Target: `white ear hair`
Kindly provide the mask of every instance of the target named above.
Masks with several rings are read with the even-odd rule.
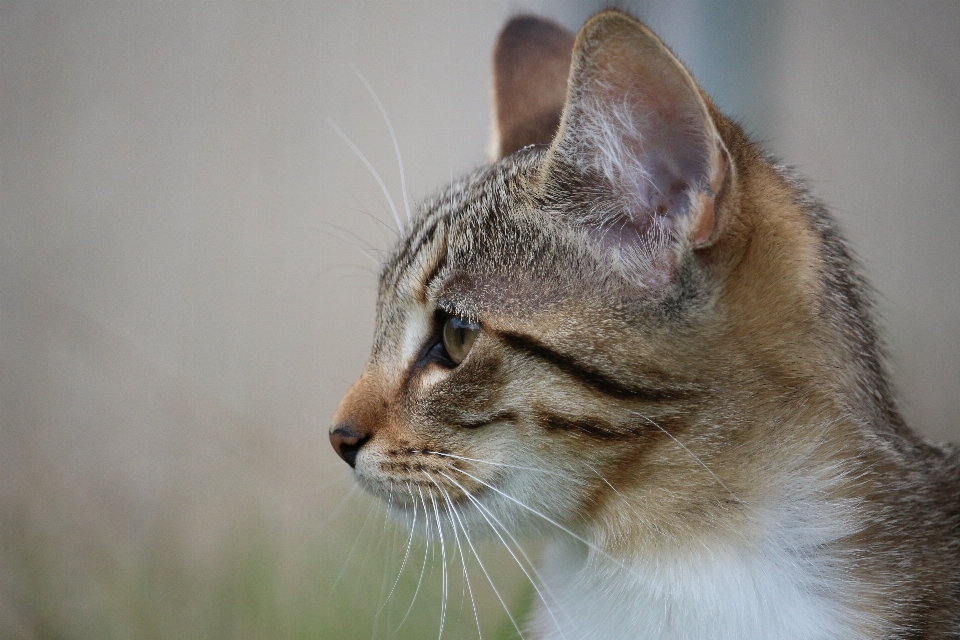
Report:
[[[604,245],[631,262],[662,262],[662,249],[672,240],[682,241],[694,247],[704,247],[712,240],[715,226],[714,202],[730,169],[729,157],[700,90],[685,68],[650,30],[627,15],[614,11],[597,15],[582,29],[575,46],[567,99],[560,130],[548,157],[547,173],[560,165],[577,173],[611,198],[610,206],[593,209],[582,219],[599,231]]]
[[[576,127],[572,128],[564,150],[579,169],[587,174],[600,176],[622,196],[628,198],[635,209],[648,209],[651,203],[651,191],[657,188],[639,150],[644,147],[644,129],[638,121],[648,116],[640,115],[627,97],[618,102],[612,101],[603,104],[597,96],[584,96],[577,103]]]

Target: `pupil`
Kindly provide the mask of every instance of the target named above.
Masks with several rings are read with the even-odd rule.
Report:
[[[479,327],[472,323],[467,322],[457,317],[452,317],[451,320],[452,326],[456,329],[462,332],[469,330],[476,329]]]
[[[443,342],[448,354],[455,364],[459,364],[466,356],[472,345],[480,328],[478,324],[466,321],[461,318],[453,316],[447,319],[443,330]]]

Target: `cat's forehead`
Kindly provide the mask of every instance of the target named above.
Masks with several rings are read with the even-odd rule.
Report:
[[[556,251],[556,232],[543,228],[552,224],[537,204],[537,192],[543,149],[526,150],[477,171],[451,184],[432,199],[426,202],[384,267],[380,283],[381,304],[394,297],[426,299],[439,276],[455,274],[460,280],[479,278],[487,283],[510,280],[514,284],[525,279],[537,265]]]

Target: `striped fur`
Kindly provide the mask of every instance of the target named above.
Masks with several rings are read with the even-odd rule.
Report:
[[[960,636],[960,452],[919,439],[903,422],[892,396],[865,283],[831,216],[790,170],[769,159],[715,107],[654,35],[624,13],[607,12],[594,17],[578,35],[560,130],[452,184],[423,206],[381,273],[376,334],[369,365],[338,408],[334,426],[364,436],[356,457],[356,478],[366,489],[388,498],[404,518],[428,497],[448,519],[449,536],[486,528],[491,513],[510,534],[540,532],[556,541],[543,567],[544,594],[529,627],[534,638],[943,638]],[[646,73],[649,66],[664,78],[663,93],[682,103],[663,138],[686,147],[669,192],[658,186],[658,163],[674,166],[650,140],[645,119],[620,114],[656,98],[597,94],[629,83],[628,73]],[[467,358],[457,367],[442,366],[426,357],[449,314],[480,323],[481,332]],[[608,110],[600,95],[618,105]]]

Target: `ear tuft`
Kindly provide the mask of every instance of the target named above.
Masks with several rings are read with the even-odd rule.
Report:
[[[495,155],[500,158],[531,144],[549,144],[557,131],[566,97],[567,81],[575,36],[552,21],[529,15],[521,15],[512,19],[506,24],[498,37],[493,58],[495,120],[496,124]]]

